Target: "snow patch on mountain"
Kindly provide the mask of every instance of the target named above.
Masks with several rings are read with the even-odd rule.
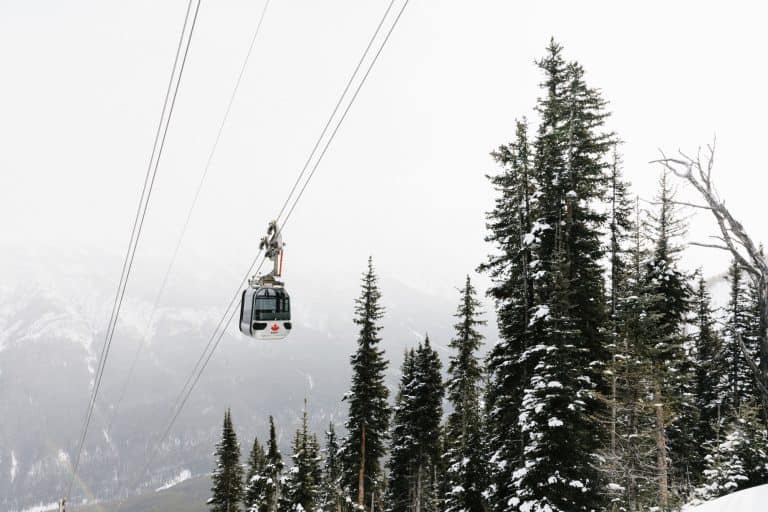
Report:
[[[68,466],[69,460],[69,456],[64,450],[60,449],[58,451],[57,458],[57,462],[58,462],[60,466]]]
[[[58,503],[52,502],[53,503],[43,504],[41,503],[37,505],[24,509],[19,512],[43,512],[54,511],[58,510]]]
[[[158,492],[169,489],[191,478],[192,476],[191,471],[187,469],[183,469],[180,473],[170,480],[163,485],[154,490]]]
[[[12,483],[14,482],[17,474],[18,466],[18,462],[15,455],[15,453],[12,449],[11,454],[11,461],[10,478]]]

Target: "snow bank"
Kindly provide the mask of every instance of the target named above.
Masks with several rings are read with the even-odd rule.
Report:
[[[768,506],[768,485],[762,485],[734,493],[703,504],[695,507],[684,507],[683,512],[764,512]]]

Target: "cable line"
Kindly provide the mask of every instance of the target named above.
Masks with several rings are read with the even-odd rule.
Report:
[[[369,52],[385,21],[396,0],[391,0],[388,5],[357,64],[353,72],[349,78],[323,129],[317,139],[311,151],[278,214],[276,218],[279,220],[293,195],[323,139],[357,74]]]
[[[164,274],[153,304],[145,330],[144,336],[140,341],[135,352],[120,394],[108,423],[107,432],[111,432],[112,426],[118,411],[125,397],[140,355],[150,338],[150,333],[153,322],[162,297],[166,289],[169,277],[177,260],[179,251],[189,226],[192,215],[197,203],[206,178],[231,110],[257,39],[264,19],[271,0],[266,0],[262,9],[256,26],[225,111],[199,181],[169,263]]]
[[[237,310],[234,306],[238,301],[241,291],[261,254],[261,249],[257,254],[231,300],[196,364],[192,373],[185,383],[176,406],[172,408],[172,414],[157,443],[158,447],[165,441],[205,369],[222,339]],[[309,182],[313,177],[329,147],[352,106],[400,19],[410,0],[405,0],[396,17],[386,34],[377,51],[369,64],[363,77],[357,85],[353,95],[326,142],[319,156],[281,225],[281,230],[286,224],[306,189]],[[361,60],[365,58],[381,28],[394,2],[392,0],[380,22]],[[159,450],[154,450],[149,461],[140,474],[144,475],[151,465]],[[320,146],[320,139],[313,149],[310,158],[301,173],[300,177],[304,174],[313,155]],[[289,194],[288,198],[281,209],[281,215],[298,185],[299,178]],[[330,117],[333,118],[342,102],[344,94]],[[362,63],[358,63],[350,82],[351,83]],[[332,122],[329,120],[321,135],[321,139]],[[256,271],[258,272],[267,257],[263,257]],[[345,89],[345,94],[349,88],[349,83]]]
[[[132,268],[138,243],[141,233],[168,130],[196,23],[201,0],[198,0],[190,23],[189,23],[193,0],[189,0],[164,101],[140,198],[127,251],[123,263],[122,272],[99,359],[94,385],[82,429],[77,452],[65,498],[68,502],[78,470],[85,442],[97,399],[123,300]],[[184,41],[188,23],[190,25],[189,34],[185,45]],[[178,76],[174,87],[174,80],[178,68]]]
[[[277,219],[281,217],[291,198],[300,183],[302,178],[306,172],[336,114],[367,56],[396,0],[390,1],[367,45],[356,65],[315,143],[307,158],[279,212]],[[214,342],[216,334],[223,325],[227,312],[238,300],[240,291],[247,282],[249,276],[253,274],[253,270],[262,251],[259,251],[251,263],[248,271],[243,278],[219,323],[203,349],[191,372],[187,378],[175,402],[177,404],[182,402],[187,389],[205,358],[207,353]],[[171,426],[176,419],[171,419]]]

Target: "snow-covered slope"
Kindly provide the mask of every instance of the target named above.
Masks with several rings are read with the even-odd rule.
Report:
[[[763,512],[768,509],[768,485],[762,485],[734,493],[703,504],[698,506],[685,508],[683,512]]]

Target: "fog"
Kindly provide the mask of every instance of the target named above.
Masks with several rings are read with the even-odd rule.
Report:
[[[497,170],[488,152],[512,138],[515,117],[535,118],[533,110],[540,75],[534,63],[552,36],[565,47],[566,57],[583,63],[589,83],[602,89],[613,113],[609,126],[622,138],[626,174],[642,198],[652,198],[659,170],[647,162],[658,156],[658,149],[692,151],[718,137],[716,180],[722,195],[758,239],[763,239],[763,119],[767,119],[764,8],[758,3],[650,2],[632,5],[609,2],[430,2],[412,1],[286,229],[286,277],[299,268],[318,284],[357,280],[368,255],[374,255],[379,271],[426,291],[448,297],[490,250],[484,238],[484,213],[492,207],[493,192],[484,176]],[[0,2],[0,220],[1,246],[17,248],[43,247],[36,253],[44,262],[58,253],[95,252],[118,255],[125,250],[186,3],[177,1],[92,2],[8,1]],[[267,223],[280,207],[387,2],[306,2],[274,0],[269,9],[180,253],[178,268],[220,278],[208,294],[225,304],[251,259]],[[203,2],[137,258],[136,275],[159,279],[166,268],[263,5],[262,1]],[[722,271],[727,256],[693,248],[687,256],[690,267],[704,265],[708,275]],[[701,212],[691,220],[690,239],[705,239],[715,225]],[[183,274],[171,282],[183,288]]]
[[[354,346],[353,301],[368,255],[373,256],[385,296],[384,343],[391,364],[386,378],[394,388],[403,349],[428,333],[445,358],[458,287],[470,273],[482,292],[489,278],[473,274],[492,248],[485,242],[485,213],[493,207],[494,193],[485,176],[499,171],[488,153],[513,138],[516,118],[527,116],[534,126],[540,73],[535,64],[552,36],[585,68],[587,84],[601,89],[613,113],[608,125],[621,139],[625,174],[647,207],[654,196],[660,169],[649,162],[663,151],[692,153],[718,136],[714,180],[723,199],[757,241],[765,240],[764,119],[768,119],[765,8],[757,2],[541,2],[412,0],[285,229],[285,276],[297,326],[289,344],[249,345],[231,326],[174,433],[189,448],[169,451],[145,484],[153,489],[188,466],[196,474],[207,472],[224,402],[232,406],[247,436],[264,433],[267,414],[275,414],[285,433],[293,427],[308,396],[315,430],[343,417],[341,398],[349,380],[346,358]],[[0,472],[0,507],[14,509],[58,498],[76,438],[138,202],[187,1],[0,0],[0,377],[0,442]],[[265,0],[204,0],[202,6],[131,277],[92,430],[103,432],[139,343],[147,342],[112,440],[91,434],[93,458],[81,469],[78,494],[109,499],[127,491],[110,480],[113,470],[137,472],[145,461],[136,449],[153,437],[189,371],[257,251],[259,239],[280,208],[388,2],[272,0],[207,175],[153,325],[150,311],[204,169]],[[685,253],[685,265],[711,276],[724,272],[729,258],[722,252],[693,247]],[[689,241],[706,241],[716,227],[705,211],[690,211]],[[487,340],[496,341],[491,304],[486,300]],[[699,202],[680,181],[680,199]],[[725,296],[722,282],[715,284],[716,300]]]

